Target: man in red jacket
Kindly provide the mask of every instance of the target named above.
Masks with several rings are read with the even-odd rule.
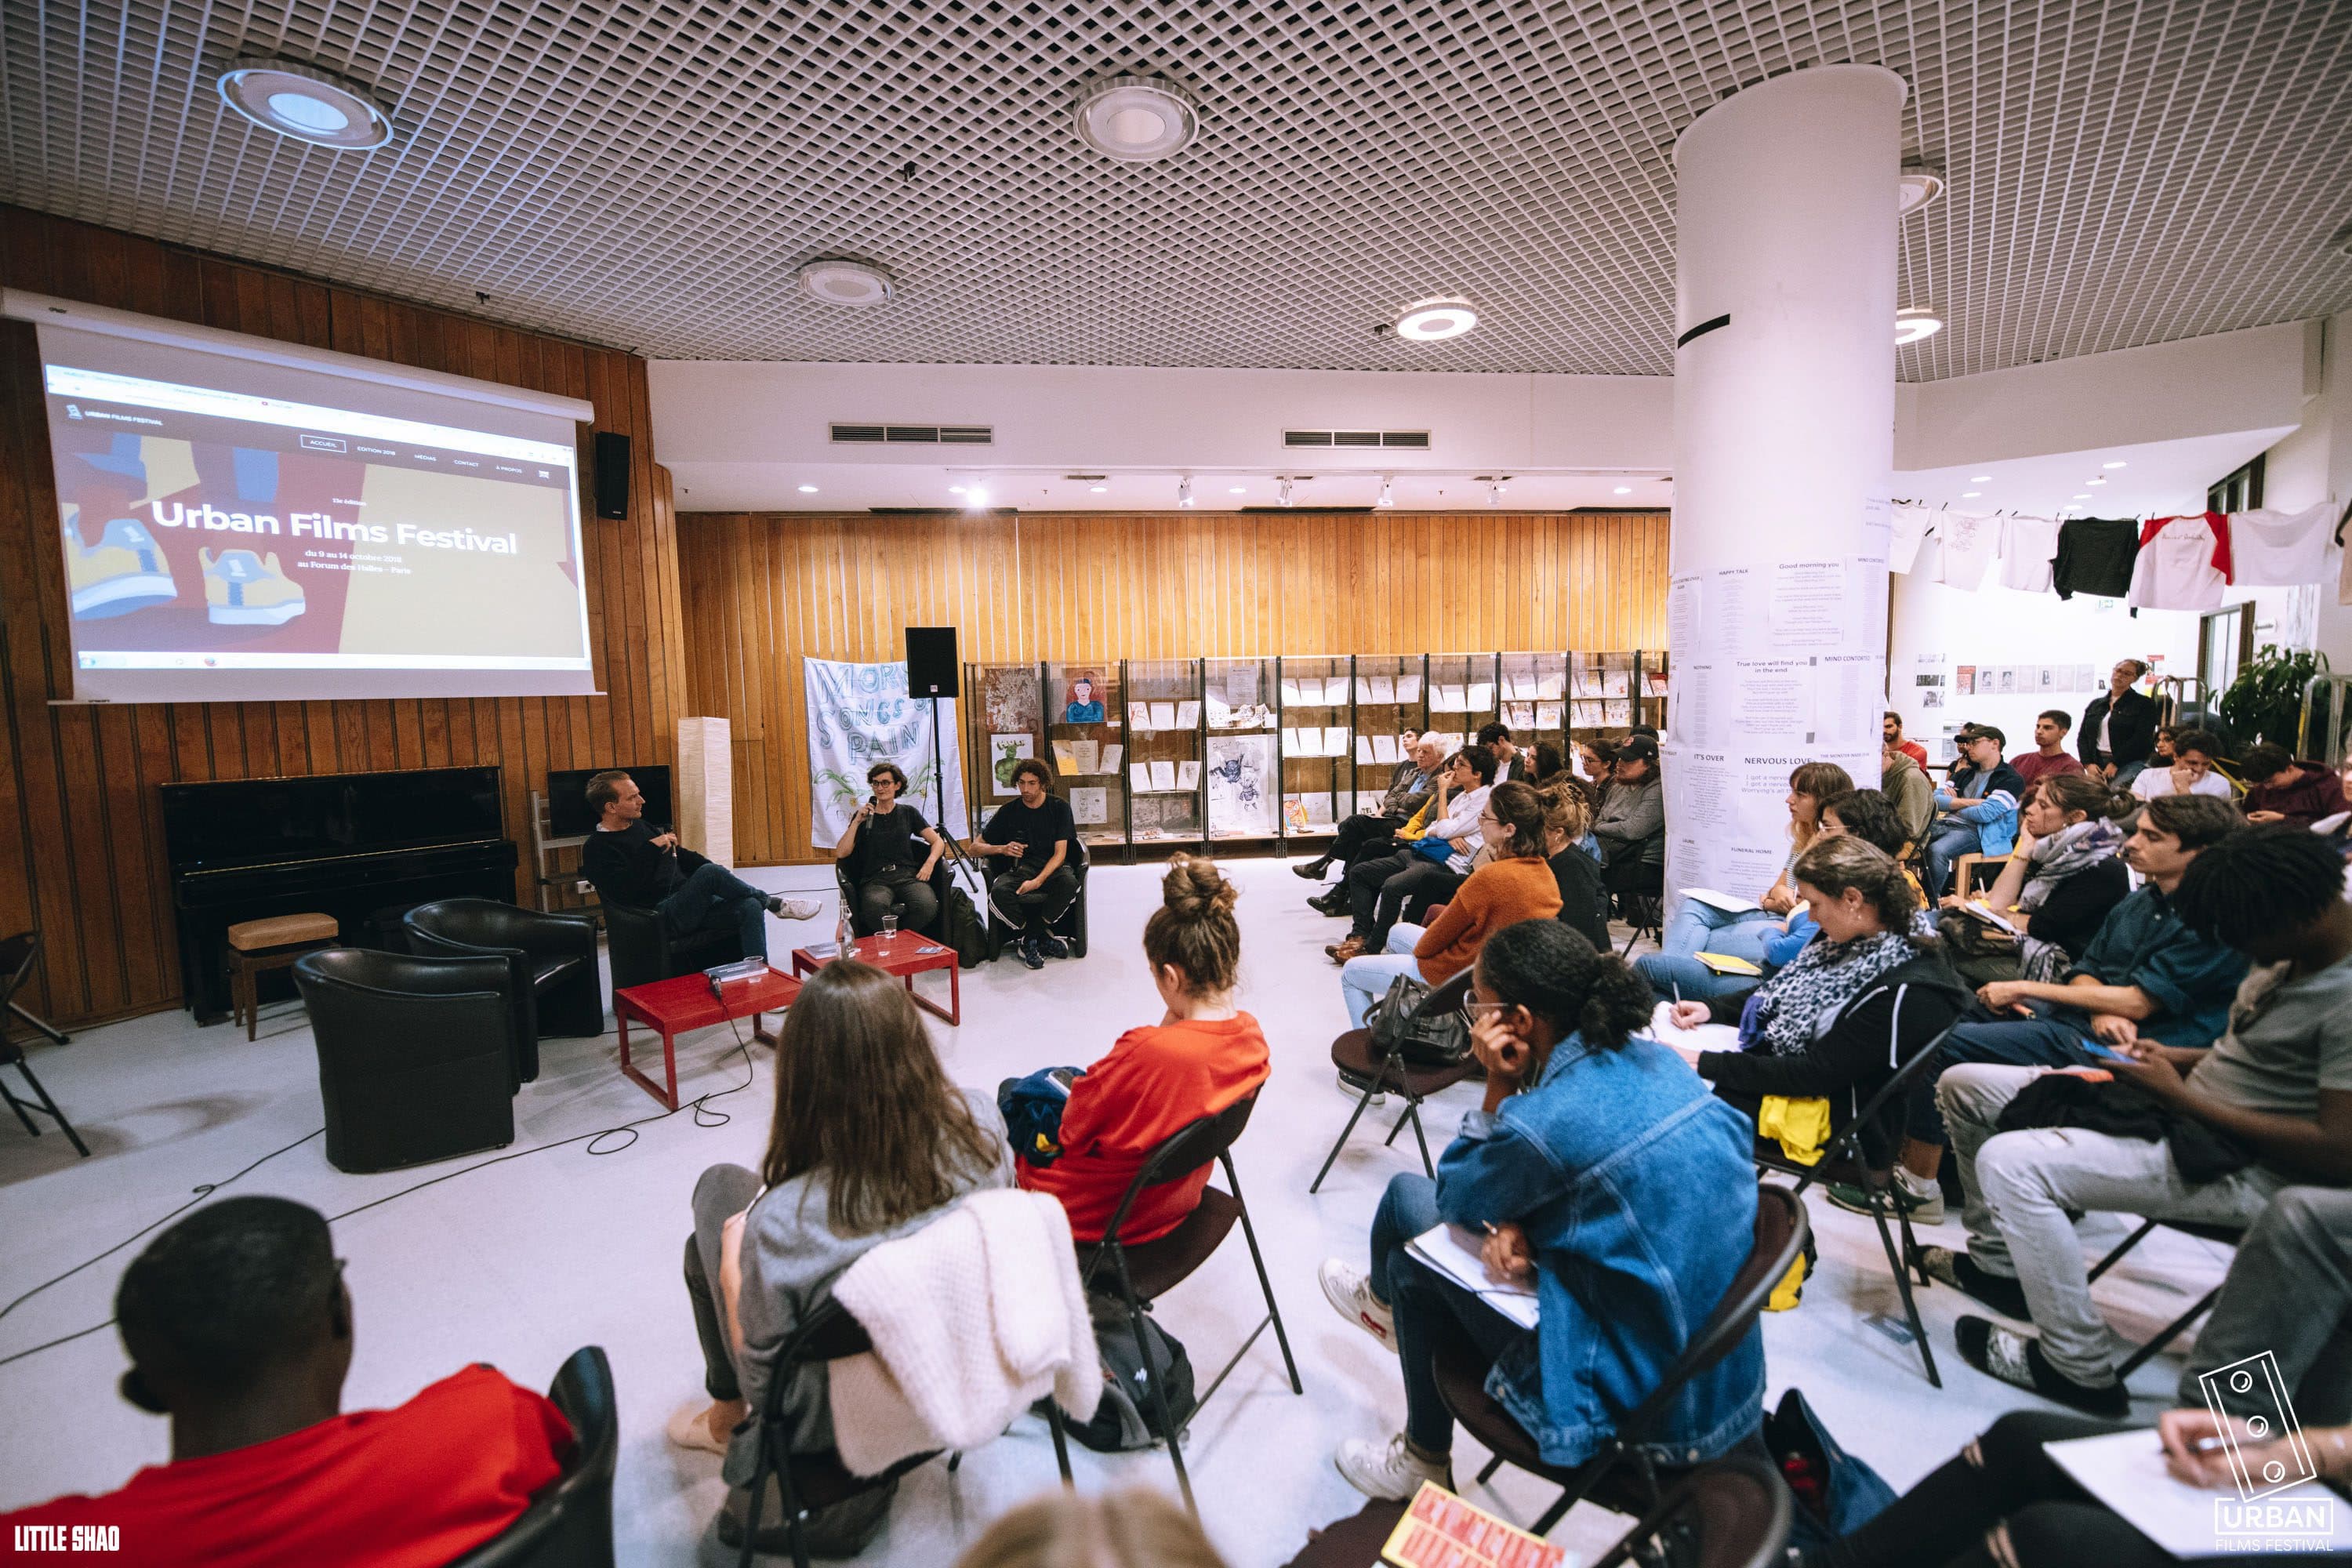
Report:
[[[2323,763],[2295,759],[2283,747],[2266,741],[2249,748],[2240,763],[2240,773],[2248,785],[2242,804],[2249,823],[2285,822],[2305,827],[2347,809],[2342,779]]]
[[[556,1480],[573,1437],[562,1414],[545,1399],[479,1364],[456,1373],[393,1410],[340,1414],[341,1389],[352,1355],[352,1310],[323,1215],[278,1197],[237,1197],[204,1207],[164,1232],[127,1268],[116,1296],[117,1324],[132,1363],[121,1390],[139,1408],[171,1417],[172,1462],[142,1469],[120,1490],[99,1497],[69,1496],[0,1517],[0,1541],[70,1552],[76,1540],[105,1542],[110,1563],[204,1563],[209,1568],[437,1568],[497,1535],[523,1512],[533,1494]]]
[[[1883,743],[1909,756],[1924,773],[1929,765],[1928,752],[1919,743],[1906,738],[1902,715],[1889,709],[1883,713]]]

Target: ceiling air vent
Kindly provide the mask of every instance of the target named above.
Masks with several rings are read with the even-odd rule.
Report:
[[[934,426],[834,423],[830,427],[831,440],[837,444],[906,444],[982,446],[992,444],[992,427],[979,426]]]
[[[1355,449],[1380,448],[1425,450],[1431,447],[1431,436],[1429,431],[1285,430],[1284,443],[1286,447],[1343,448]]]

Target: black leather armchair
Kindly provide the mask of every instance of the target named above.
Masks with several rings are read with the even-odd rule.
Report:
[[[604,1032],[604,1009],[597,972],[595,927],[587,917],[542,913],[485,899],[453,899],[422,905],[409,911],[403,921],[411,952],[420,956],[499,956],[511,964],[517,1021],[517,1084],[535,1079],[539,1071],[537,1043],[540,1035],[593,1037]]]
[[[659,911],[609,902],[604,902],[612,984],[615,991],[662,980],[747,957],[736,931],[723,922],[684,935],[673,936]]]
[[[917,931],[935,940],[943,940],[945,917],[948,907],[950,890],[954,885],[950,859],[943,854],[928,881],[938,905],[938,914],[926,925],[902,927],[911,931]],[[837,889],[844,908],[849,910],[855,926],[858,918],[856,884],[854,875],[856,859],[854,856],[848,859],[834,861]],[[855,934],[862,936],[875,933],[860,929]]]
[[[614,1562],[611,1500],[617,1452],[617,1410],[613,1374],[604,1349],[591,1345],[573,1352],[560,1371],[548,1394],[572,1426],[576,1445],[558,1479],[534,1496],[525,1512],[502,1532],[455,1562],[450,1568],[610,1568]]]
[[[510,966],[501,957],[425,958],[336,947],[305,954],[293,964],[294,980],[308,1009],[318,1052],[328,1161],[341,1171],[367,1173],[509,1145],[515,1137],[512,1111],[515,1022]]]

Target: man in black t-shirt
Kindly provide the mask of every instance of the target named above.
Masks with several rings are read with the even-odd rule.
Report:
[[[812,919],[822,907],[814,901],[769,895],[680,845],[675,831],[657,831],[643,820],[644,795],[626,773],[609,769],[591,776],[585,791],[589,805],[599,813],[599,824],[582,849],[581,870],[605,904],[657,910],[672,935],[684,935],[729,920],[735,923],[747,958],[766,955],[765,915],[794,920]]]
[[[1069,862],[1077,850],[1074,819],[1068,804],[1049,792],[1049,775],[1043,762],[1024,758],[1014,766],[1013,777],[1020,797],[996,810],[971,847],[976,855],[1012,862],[990,876],[989,902],[999,918],[1021,931],[1020,957],[1032,970],[1043,968],[1044,957],[1069,957],[1068,945],[1051,932],[1050,926],[1077,897],[1076,879]]]

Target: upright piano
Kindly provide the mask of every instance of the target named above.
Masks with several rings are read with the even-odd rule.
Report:
[[[160,785],[186,1004],[201,1024],[224,1020],[230,1007],[224,969],[226,929],[246,920],[314,911],[334,916],[350,945],[373,945],[373,923],[379,915],[436,899],[470,896],[512,901],[518,849],[503,832],[499,767],[486,766]]]

